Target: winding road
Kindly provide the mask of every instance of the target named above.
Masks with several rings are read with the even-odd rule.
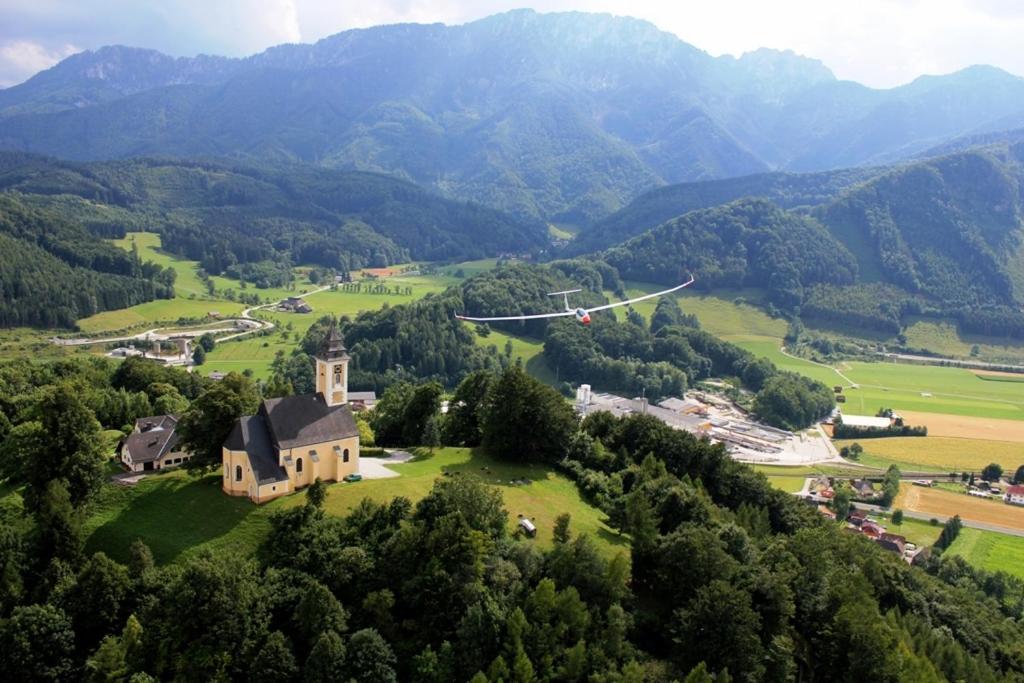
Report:
[[[208,333],[229,332],[238,328],[237,324],[230,327],[220,327],[200,329],[183,329],[178,332],[171,332],[158,333],[159,330],[174,330],[166,326],[154,328],[131,335],[108,337],[68,339],[50,338],[53,343],[62,346],[78,346],[138,340],[157,341],[183,337],[194,338]],[[217,339],[218,343],[234,339],[261,331],[268,331],[276,328],[273,322],[253,317],[252,312],[278,306],[286,299],[282,299],[275,302],[248,307],[241,312],[237,318],[228,318],[221,322],[238,322],[255,323],[254,327],[242,330]],[[330,284],[302,294],[308,296],[330,289]]]

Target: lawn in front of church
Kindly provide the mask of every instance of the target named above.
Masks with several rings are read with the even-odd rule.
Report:
[[[183,471],[169,471],[146,478],[132,489],[107,483],[86,521],[87,553],[102,551],[120,561],[127,561],[129,545],[138,537],[149,545],[158,563],[174,562],[205,549],[253,556],[269,530],[272,512],[305,503],[304,492],[287,496],[258,507],[245,498],[233,498],[221,493],[219,474],[196,476]],[[574,483],[551,467],[539,464],[511,464],[491,458],[478,449],[437,448],[431,456],[426,449],[415,449],[418,456],[415,461],[391,466],[401,477],[330,485],[325,507],[329,514],[344,515],[365,497],[384,503],[399,495],[418,501],[445,472],[467,472],[500,489],[509,517],[509,530],[513,532],[521,514],[533,520],[539,530],[535,540],[526,541],[550,548],[555,518],[564,511],[572,514],[571,532],[588,534],[607,558],[628,550],[627,539],[602,522],[603,513],[583,501]]]

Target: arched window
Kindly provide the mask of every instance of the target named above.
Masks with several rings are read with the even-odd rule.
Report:
[[[241,482],[243,476],[242,472],[242,468],[240,465],[236,465],[235,472],[235,482]]]
[[[302,458],[297,458],[296,463],[296,472],[300,474],[303,470],[303,462]]]
[[[348,461],[349,463],[349,449],[345,448],[343,452],[343,462],[347,463]]]

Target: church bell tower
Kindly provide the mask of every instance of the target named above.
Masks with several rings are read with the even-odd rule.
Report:
[[[320,350],[315,357],[316,365],[316,391],[322,394],[329,406],[341,405],[347,402],[348,363],[350,358],[344,345],[343,338],[338,328],[334,325]]]

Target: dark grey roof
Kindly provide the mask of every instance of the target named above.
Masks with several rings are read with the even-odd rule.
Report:
[[[244,450],[247,454],[256,479],[259,484],[263,484],[279,481],[287,480],[287,475],[284,469],[278,463],[277,455],[264,419],[261,415],[240,417],[225,442],[225,447],[234,451]]]
[[[168,453],[174,452],[180,440],[179,436],[176,431],[177,419],[173,416],[166,415],[141,418],[136,421],[136,430],[126,438],[123,448],[129,452],[133,462],[149,462],[157,460]]]
[[[349,358],[345,347],[343,338],[337,326],[332,327],[320,350],[319,356],[328,360],[335,360]]]
[[[322,394],[318,393],[263,400],[260,409],[260,413],[266,421],[272,439],[277,448],[284,450],[312,444],[357,436],[358,430],[350,408],[346,405],[328,406]]]

